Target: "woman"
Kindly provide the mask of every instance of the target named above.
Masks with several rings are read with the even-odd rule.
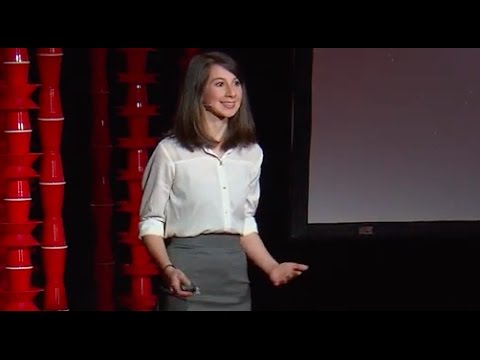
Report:
[[[255,128],[249,106],[245,85],[234,60],[224,53],[210,52],[195,56],[188,66],[182,91],[180,97],[172,134],[159,142],[146,167],[143,180],[143,196],[140,211],[139,236],[159,266],[168,290],[162,310],[251,310],[250,286],[247,271],[247,257],[266,273],[275,286],[281,285],[302,274],[308,267],[302,264],[286,262],[280,264],[270,255],[259,236],[256,222],[254,217],[261,192],[259,182],[263,153],[255,138]],[[193,283],[196,287],[188,288]]]

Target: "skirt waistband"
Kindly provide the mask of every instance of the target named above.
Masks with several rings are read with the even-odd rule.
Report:
[[[192,249],[194,248],[199,249],[203,248],[223,250],[242,250],[240,243],[240,236],[232,234],[203,234],[193,237],[173,237],[167,240],[167,247],[172,248],[185,248]]]

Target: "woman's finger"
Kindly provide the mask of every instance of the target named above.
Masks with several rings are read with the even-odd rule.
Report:
[[[293,268],[297,271],[304,271],[308,270],[308,266],[304,264],[299,264],[295,263],[294,265],[293,263]]]
[[[175,276],[171,281],[170,288],[174,294],[177,294],[180,290],[181,292],[180,285],[180,280]]]
[[[187,285],[191,285],[191,282],[184,273],[180,273],[179,276],[180,284]]]

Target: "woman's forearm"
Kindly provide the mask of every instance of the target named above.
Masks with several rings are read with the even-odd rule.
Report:
[[[149,253],[156,262],[160,268],[160,269],[164,269],[168,264],[171,264],[166,248],[164,239],[160,236],[156,235],[146,235],[142,237],[142,240],[147,249]]]
[[[241,236],[240,241],[241,245],[245,252],[248,258],[257,266],[261,269],[269,276],[272,270],[278,265],[278,262],[274,259],[266,248],[263,242],[257,233],[253,233],[246,236]]]

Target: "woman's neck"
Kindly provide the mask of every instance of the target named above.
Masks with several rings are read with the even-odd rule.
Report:
[[[221,144],[224,138],[224,136],[228,127],[228,119],[220,119],[212,114],[207,112],[206,119],[206,129],[210,137],[217,141]]]
[[[206,120],[206,129],[209,136],[213,139],[218,142],[218,143],[211,148],[217,155],[220,159],[223,156],[224,152],[223,148],[222,148],[224,137],[228,127],[228,119],[220,119],[211,113],[207,113],[205,118]]]

